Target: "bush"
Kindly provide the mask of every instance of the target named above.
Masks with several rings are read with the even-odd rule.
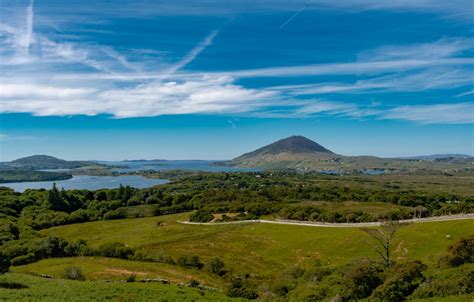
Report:
[[[95,254],[99,256],[117,258],[124,259],[128,259],[132,257],[134,255],[135,251],[131,248],[126,246],[122,243],[116,242],[112,242],[110,243],[106,243],[101,245],[95,250]]]
[[[191,214],[189,220],[192,222],[198,222],[203,223],[211,221],[214,217],[211,213],[207,211],[203,211],[199,210]]]
[[[384,283],[375,290],[372,296],[377,301],[392,302],[405,301],[408,296],[419,286],[424,279],[422,272],[427,267],[419,261],[414,261],[397,265],[392,269],[386,272],[387,277]]]
[[[243,298],[251,300],[259,298],[258,297],[258,295],[255,289],[251,286],[244,280],[241,278],[236,278],[232,283],[230,288],[228,292],[228,296],[232,297],[236,297]]]
[[[80,268],[76,267],[68,267],[64,269],[63,278],[65,279],[82,281],[85,280],[85,277]]]
[[[188,286],[191,287],[195,288],[199,287],[200,284],[199,281],[195,280],[196,279],[192,279],[188,282]]]
[[[136,280],[136,276],[135,274],[131,274],[133,275],[129,275],[126,279],[126,282],[129,283],[135,282]]]
[[[371,295],[372,291],[376,288],[383,283],[382,274],[383,270],[377,265],[371,263],[365,262],[351,268],[345,275],[345,291],[343,295],[344,299],[356,300],[365,298]]]
[[[441,259],[441,263],[444,263],[452,267],[456,267],[466,263],[474,263],[474,235],[466,238],[462,238],[457,242],[452,245],[448,248],[450,255],[446,256]]]
[[[223,276],[226,272],[224,269],[224,263],[220,258],[216,257],[210,259],[206,266],[208,271],[209,271],[220,276]]]
[[[27,264],[37,261],[37,260],[36,256],[32,253],[29,253],[24,255],[18,256],[16,257],[11,260],[11,265],[14,266],[24,265]]]
[[[178,258],[177,263],[179,266],[186,267],[193,267],[199,269],[201,269],[204,265],[200,260],[199,256],[193,255],[188,255],[186,256],[182,256]]]
[[[456,295],[469,294],[474,292],[474,271],[470,265],[465,265],[457,268],[438,271],[439,272],[419,286],[416,290],[410,297],[417,299],[435,297],[443,297]]]
[[[2,252],[0,252],[0,274],[4,274],[4,273],[8,272],[9,268],[11,264],[10,259],[7,255]]]

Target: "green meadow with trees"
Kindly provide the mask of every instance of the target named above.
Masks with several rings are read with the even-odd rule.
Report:
[[[29,190],[19,193],[7,188],[0,188],[0,264],[4,275],[0,277],[0,298],[13,297],[17,300],[61,300],[61,294],[54,289],[62,288],[62,294],[77,293],[78,300],[93,296],[91,292],[101,289],[100,296],[119,301],[137,301],[149,299],[163,291],[162,301],[178,301],[183,294],[196,300],[257,299],[264,301],[352,301],[356,300],[397,301],[434,298],[449,301],[471,301],[474,288],[474,219],[404,224],[397,220],[474,212],[473,177],[438,175],[429,177],[384,175],[378,176],[336,176],[288,173],[177,173],[170,183],[145,189],[126,187],[93,191],[85,190]],[[260,218],[337,223],[382,222],[380,227],[326,227],[248,223],[218,224],[227,221],[235,222]],[[190,225],[179,223],[187,220],[199,222],[216,222],[215,225]]]

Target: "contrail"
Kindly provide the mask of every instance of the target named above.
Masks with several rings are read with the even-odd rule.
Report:
[[[191,62],[207,47],[212,44],[213,41],[215,37],[218,33],[218,30],[214,30],[204,39],[187,54],[177,63],[170,68],[163,76],[164,77],[168,77],[187,65]]]
[[[289,23],[297,16],[306,9],[307,5],[307,3],[305,6],[295,13],[280,26],[280,29],[282,29]]]
[[[28,57],[29,54],[29,50],[31,43],[32,45],[33,27],[33,19],[34,15],[33,10],[34,0],[30,0],[29,5],[27,8],[26,23],[26,28],[25,41],[24,39],[25,45],[25,52]]]

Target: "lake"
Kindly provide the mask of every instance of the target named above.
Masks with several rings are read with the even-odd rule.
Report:
[[[12,187],[15,191],[22,192],[27,189],[51,189],[54,182],[59,188],[70,189],[85,189],[92,190],[116,188],[121,185],[127,185],[136,188],[144,188],[169,182],[164,179],[152,179],[137,175],[105,176],[99,176],[79,175],[67,180],[53,181],[29,182],[0,183],[0,186]],[[113,168],[112,171],[121,173],[128,172],[151,170],[159,171],[172,170],[189,170],[213,172],[233,172],[237,171],[254,172],[258,172],[259,169],[231,167],[212,165],[216,161],[194,160],[139,160],[135,161],[96,161],[100,163],[113,166],[124,166],[121,168]],[[43,171],[68,172],[68,169],[48,169]]]
[[[118,187],[122,184],[137,188],[144,188],[169,182],[164,179],[152,179],[137,175],[111,176],[97,176],[81,175],[79,176],[74,176],[70,179],[57,181],[22,182],[10,183],[2,183],[0,186],[4,186],[9,187],[19,192],[22,192],[27,189],[42,189],[40,188],[48,189],[52,188],[54,182],[58,188],[71,189],[81,189],[96,190],[105,188],[109,189]]]
[[[196,160],[138,160],[134,161],[99,161],[99,163],[116,166],[128,166],[125,168],[115,168],[111,171],[120,172],[129,172],[149,170],[161,171],[170,170],[192,170],[212,172],[236,172],[240,171],[245,172],[257,172],[261,169],[249,168],[245,168],[221,166],[212,164],[218,161]]]

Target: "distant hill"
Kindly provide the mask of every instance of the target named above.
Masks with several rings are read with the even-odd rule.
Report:
[[[474,158],[457,154],[433,155],[429,157],[411,158],[383,158],[372,156],[345,156],[337,154],[315,142],[302,136],[291,136],[235,158],[229,161],[217,163],[221,165],[256,168],[267,170],[280,170],[313,171],[328,174],[368,174],[373,175],[377,174],[432,173],[446,173],[451,172],[474,173]]]
[[[261,167],[269,167],[273,166],[277,168],[282,166],[289,165],[296,162],[301,162],[323,160],[336,160],[342,156],[338,155],[315,142],[303,136],[291,136],[268,145],[251,152],[242,155],[226,163],[229,165],[238,166]]]
[[[409,159],[428,160],[436,160],[455,159],[468,159],[473,157],[473,156],[465,154],[434,154],[432,155],[424,155],[418,156],[404,157],[404,159]]]
[[[333,152],[327,149],[315,142],[305,137],[301,136],[291,136],[260,148],[252,152],[247,153],[237,158],[248,158],[256,156],[269,155],[269,154],[274,155],[281,153],[303,154],[312,153],[325,153],[334,154]]]
[[[69,161],[46,155],[34,155],[26,157],[17,159],[7,163],[2,164],[11,167],[20,167],[34,169],[70,169],[77,168],[90,165],[97,165],[91,162],[85,161]]]

